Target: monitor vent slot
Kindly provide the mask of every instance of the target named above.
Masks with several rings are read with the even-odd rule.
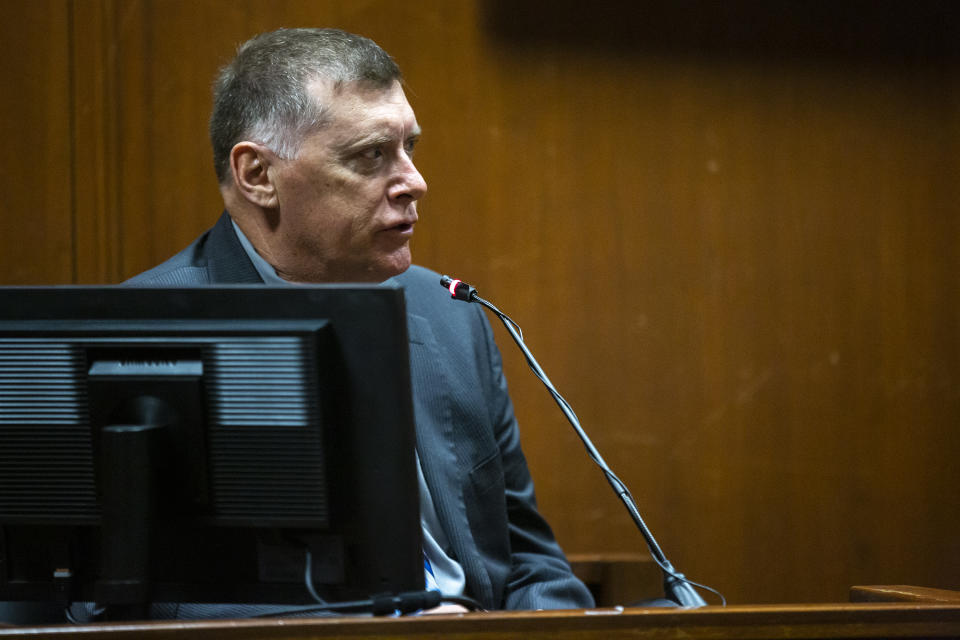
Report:
[[[329,520],[322,438],[320,431],[320,404],[316,379],[316,353],[310,340],[292,336],[253,336],[219,340],[210,345],[205,360],[209,425],[208,440],[211,451],[211,473],[215,516],[222,519],[256,519],[264,524],[285,523],[289,526],[325,526]]]
[[[68,344],[52,341],[7,339],[0,346],[0,519],[7,521],[75,518],[81,522],[98,517],[93,457],[90,444],[86,390],[82,384],[85,363],[82,350]]]

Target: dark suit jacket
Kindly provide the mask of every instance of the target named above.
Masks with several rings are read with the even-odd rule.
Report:
[[[386,283],[404,287],[407,306],[414,405],[420,462],[439,518],[450,542],[452,554],[464,568],[468,593],[489,609],[579,608],[593,606],[592,598],[583,584],[574,577],[545,520],[537,512],[532,482],[520,445],[518,428],[491,328],[480,306],[453,301],[440,285],[437,273],[416,266]],[[173,258],[128,282],[138,285],[166,286],[263,282],[234,233],[228,214],[224,213],[214,227]]]

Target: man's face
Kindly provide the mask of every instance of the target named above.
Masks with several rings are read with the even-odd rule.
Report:
[[[412,155],[421,129],[399,83],[387,89],[372,89],[352,82],[334,92],[328,83],[318,81],[309,88],[313,97],[329,107],[327,125],[308,136],[295,160],[281,160],[273,167],[279,211],[276,230],[280,233],[282,255],[266,256],[285,279],[303,282],[379,282],[405,271],[411,264],[410,242],[417,219],[416,202],[427,191],[427,185],[413,164]]]

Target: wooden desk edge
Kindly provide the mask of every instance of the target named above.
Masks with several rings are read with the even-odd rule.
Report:
[[[870,585],[866,586],[852,586],[850,592],[850,601],[857,603],[882,602],[899,602],[955,604],[960,606],[960,591],[955,591],[906,585]]]
[[[728,639],[744,637],[761,638],[919,638],[960,636],[960,604],[877,603],[845,604],[711,606],[699,609],[607,609],[564,611],[472,613],[393,619],[348,618],[334,619],[264,619],[114,623],[65,626],[0,628],[0,638],[16,637],[46,640],[77,638],[96,640],[211,638],[234,640],[301,640],[332,637],[368,639],[414,640],[428,635],[475,640],[481,637],[496,640],[522,636],[530,640],[553,638],[572,640],[662,638]]]

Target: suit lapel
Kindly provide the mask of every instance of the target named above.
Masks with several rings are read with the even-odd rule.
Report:
[[[492,586],[472,535],[465,506],[464,491],[469,481],[470,461],[462,459],[454,444],[457,440],[451,415],[451,383],[430,324],[424,317],[409,313],[407,317],[410,340],[410,355],[418,455],[437,515],[452,548],[453,554],[464,570],[469,584],[482,591],[471,595],[488,605],[493,599]]]
[[[234,229],[229,215],[225,210],[215,225],[210,231],[203,253],[207,260],[207,266],[210,282],[226,284],[254,284],[263,282],[240,242]]]

